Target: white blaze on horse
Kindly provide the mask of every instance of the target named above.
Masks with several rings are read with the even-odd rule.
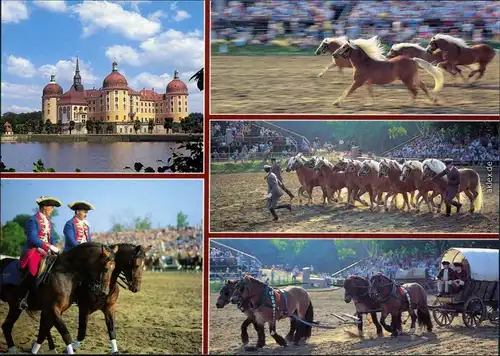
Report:
[[[469,198],[470,204],[469,212],[471,213],[481,210],[483,203],[483,197],[482,188],[479,175],[475,170],[468,168],[462,168],[458,170],[460,174],[460,183],[457,195],[458,195],[462,192]],[[443,162],[437,159],[426,159],[423,163],[423,179],[428,180],[433,178],[445,170],[446,166]],[[446,176],[439,178],[445,182],[447,181]]]
[[[386,60],[386,57],[384,57],[382,48],[377,45],[379,41],[377,35],[369,39],[358,39],[351,41],[355,44],[362,47],[374,58],[381,60]],[[346,36],[338,37],[325,38],[318,47],[314,54],[318,55],[328,53],[332,54],[343,45],[347,43],[348,40]],[[322,77],[331,67],[336,66],[339,68],[339,73],[341,73],[343,68],[353,68],[350,60],[342,58],[335,58],[331,56],[332,62],[326,66],[324,70],[319,73],[317,77]]]

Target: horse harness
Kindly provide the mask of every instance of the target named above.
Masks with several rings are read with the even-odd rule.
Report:
[[[256,305],[251,308],[251,311],[255,311],[257,309],[261,307],[266,307],[272,309],[273,317],[273,324],[278,320],[285,316],[288,316],[288,310],[287,312],[288,304],[288,292],[281,290],[275,290],[267,285],[266,285],[263,292],[260,297],[259,301]],[[276,299],[277,295],[280,299],[283,298],[284,302],[284,308],[282,311],[279,307],[278,302]],[[242,306],[244,302],[243,300],[241,303],[238,303],[238,308],[242,311],[244,311]],[[270,304],[266,303],[266,299],[268,296],[271,302]],[[248,289],[247,285],[244,287]],[[252,296],[247,299],[253,298]]]
[[[392,285],[392,289],[388,296],[378,300],[382,303],[387,302],[391,297],[395,297],[400,300],[408,302],[409,308],[410,309],[411,309],[412,303],[410,295],[407,289],[402,286],[400,286],[392,280],[389,280],[391,281],[381,286],[382,288],[387,286]]]

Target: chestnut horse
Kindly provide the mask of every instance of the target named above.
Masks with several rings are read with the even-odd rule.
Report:
[[[470,213],[481,210],[483,202],[483,197],[482,188],[479,175],[475,170],[468,168],[463,168],[458,170],[460,173],[460,185],[457,194],[457,198],[462,191],[470,199]],[[441,161],[437,159],[426,159],[423,163],[423,180],[430,180],[446,169],[446,165]],[[446,176],[439,179],[445,182],[447,182]]]
[[[387,177],[390,183],[390,190],[386,195],[384,201],[384,205],[385,211],[389,211],[387,204],[389,197],[394,196],[392,200],[395,206],[397,194],[402,194],[404,200],[403,211],[407,205],[409,213],[411,209],[410,204],[408,198],[408,193],[411,193],[410,201],[412,201],[415,193],[415,189],[411,189],[407,183],[400,180],[400,176],[402,172],[402,166],[397,161],[383,158],[380,163],[378,175],[378,178]]]
[[[392,332],[391,327],[385,323],[385,318],[378,321],[377,312],[382,312],[381,306],[377,299],[371,297],[369,293],[370,284],[368,280],[360,276],[352,275],[345,280],[343,285],[344,291],[344,300],[347,304],[353,301],[356,309],[356,315],[360,321],[357,325],[360,338],[363,337],[363,314],[370,314],[377,331],[378,337],[383,336],[382,326],[387,332]]]
[[[305,190],[308,196],[308,200],[307,204],[311,204],[313,199],[312,194],[313,188],[318,186],[322,188],[323,194],[323,204],[326,204],[328,197],[328,193],[324,187],[322,180],[313,170],[311,161],[306,160],[306,158],[300,153],[295,156],[290,158],[287,163],[286,172],[296,171],[299,182],[301,186],[298,190],[299,203],[302,203],[302,194]]]
[[[350,60],[354,70],[354,80],[350,87],[334,102],[333,106],[340,106],[343,100],[351,94],[357,89],[366,84],[371,98],[373,102],[373,93],[372,84],[389,84],[399,79],[405,84],[412,94],[413,101],[415,100],[418,92],[418,88],[421,88],[429,99],[435,103],[437,99],[431,97],[426,86],[420,79],[418,70],[419,66],[433,76],[435,83],[434,92],[438,92],[442,89],[444,81],[444,76],[439,68],[420,58],[409,58],[404,56],[400,56],[387,60],[380,60],[370,56],[368,51],[365,49],[368,44],[357,45],[349,41],[331,55],[336,59],[342,57]],[[378,42],[377,47],[382,51],[380,42]]]
[[[320,158],[316,158],[315,163],[313,170],[322,176],[324,180],[327,189],[329,189],[333,192],[332,196],[335,197],[335,192],[339,193],[338,194],[338,202],[342,202],[342,198],[341,195],[342,189],[346,187],[347,183],[345,174],[342,172],[338,172],[334,171],[333,166],[330,162],[323,157]]]
[[[360,197],[368,191],[366,189],[362,183],[362,179],[357,174],[361,165],[361,161],[350,159],[346,159],[342,158],[340,161],[335,164],[333,168],[335,172],[339,172],[343,171],[346,177],[346,184],[348,191],[348,196],[347,207],[353,207],[356,200],[363,205],[367,206],[369,204]]]
[[[327,52],[332,54],[343,45],[347,42],[347,37],[343,36],[342,37],[326,38],[321,42],[315,53],[317,55],[325,54]],[[337,59],[332,56],[332,62],[325,67],[325,69],[318,74],[318,77],[322,77],[324,73],[328,71],[332,66],[337,66],[339,70],[339,73],[342,73],[342,68],[352,68],[351,62],[347,59],[341,58],[337,58]],[[369,54],[376,58],[382,60],[387,59],[378,51],[377,46],[366,46],[366,48],[373,49],[377,49]],[[369,39],[361,39],[353,40],[352,42],[357,45],[367,42],[373,42],[377,41],[377,35]]]
[[[370,210],[374,211],[374,202],[377,202],[377,206],[381,202],[382,194],[390,191],[390,183],[388,177],[378,177],[380,167],[380,163],[374,160],[364,160],[361,165],[358,173],[358,177],[363,177],[363,183],[368,192],[370,196]],[[395,200],[393,199],[393,200],[395,204]]]
[[[415,328],[417,320],[421,329],[427,327],[427,332],[432,332],[433,327],[428,306],[427,295],[423,287],[417,283],[407,283],[400,286],[393,280],[380,273],[371,277],[369,293],[372,298],[376,298],[380,303],[382,307],[382,319],[390,313],[392,319],[391,326],[392,332],[391,336],[397,337],[402,330],[401,316],[402,312],[406,311],[410,314],[411,320],[410,334],[415,333]]]
[[[280,346],[287,347],[287,341],[293,341],[297,345],[303,340],[307,340],[311,335],[311,325],[313,322],[313,307],[309,295],[306,290],[300,287],[291,286],[278,290],[276,290],[247,274],[243,279],[239,281],[235,287],[234,293],[230,300],[234,304],[239,304],[248,303],[255,317],[255,322],[262,327],[267,322],[269,325],[269,330],[271,335]],[[276,332],[276,322],[282,319],[295,317],[296,317],[308,324],[297,321],[295,328],[290,330],[285,339]]]
[[[249,325],[252,324],[258,335],[258,340],[255,348],[257,349],[265,346],[265,332],[264,326],[256,323],[254,314],[252,310],[249,305],[248,301],[241,301],[241,304],[238,304],[238,309],[244,313],[247,318],[243,322],[241,326],[241,337],[242,343],[245,347],[249,341],[249,336],[247,330]],[[236,280],[231,281],[229,279],[225,284],[220,291],[219,296],[216,301],[216,307],[219,309],[223,308],[230,303],[230,299],[234,293],[236,285],[240,281]],[[294,325],[295,321],[292,318],[292,324]]]
[[[464,40],[445,34],[437,34],[431,39],[427,48],[427,52],[432,53],[437,50],[441,50],[444,59],[437,66],[444,66],[448,64],[451,64],[453,70],[458,72],[465,82],[479,72],[479,75],[475,81],[479,80],[484,74],[487,65],[492,61],[495,56],[495,51],[491,46],[484,44],[480,44],[469,46]],[[467,65],[474,64],[479,63],[479,68],[469,73],[467,80],[461,73],[461,70],[456,66],[461,65]]]
[[[439,195],[441,196],[441,201],[438,207],[438,213],[439,213],[442,205],[446,190],[446,184],[441,180],[438,182],[423,179],[423,164],[419,161],[413,160],[411,161],[406,161],[403,165],[400,180],[407,183],[410,186],[415,188],[418,192],[416,199],[417,202],[416,206],[416,212],[420,213],[420,206],[423,200],[428,205],[429,214],[433,212],[431,205],[435,207],[434,198]],[[429,194],[432,190],[432,194],[429,198]]]
[[[411,58],[417,57],[435,65],[439,63],[443,62],[443,54],[441,50],[438,50],[433,53],[429,53],[426,49],[415,43],[401,43],[393,45],[387,55],[388,58],[393,58],[399,56],[405,56]],[[459,72],[454,71],[452,65],[449,63],[445,63],[442,67],[449,73],[454,76]],[[471,70],[473,70],[468,66],[464,66]]]

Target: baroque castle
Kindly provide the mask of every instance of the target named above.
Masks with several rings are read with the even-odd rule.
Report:
[[[149,90],[145,88],[139,91],[129,88],[126,78],[118,71],[118,65],[115,60],[112,64],[112,71],[103,81],[102,88],[84,89],[81,80],[78,58],[77,58],[73,84],[67,92],[63,94],[63,88],[57,83],[55,73],[51,77],[51,81],[43,88],[42,103],[42,115],[44,121],[49,120],[54,124],[59,122],[66,128],[72,120],[78,126],[84,127],[87,120],[101,121],[107,124],[112,124],[113,133],[134,133],[133,125],[136,120],[141,121],[141,131],[146,132],[148,123],[152,120],[160,133],[166,119],[172,119],[177,122],[182,118],[188,116],[188,89],[185,83],[180,80],[176,70],[174,74],[174,78],[166,87],[165,94],[160,94],[153,89]]]

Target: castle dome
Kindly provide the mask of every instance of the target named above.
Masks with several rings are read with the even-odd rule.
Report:
[[[55,74],[51,74],[51,81],[44,87],[43,92],[43,96],[54,96],[63,94],[63,90],[61,86],[55,82]]]
[[[178,71],[174,71],[174,79],[167,85],[166,90],[166,94],[171,94],[169,95],[176,94],[186,95],[188,94],[188,90],[187,86],[184,82],[180,80],[178,75],[179,75]]]
[[[112,72],[104,79],[103,84],[103,89],[127,89],[128,87],[128,83],[126,79],[122,74],[118,72],[117,68],[118,64],[115,60],[112,64]]]

